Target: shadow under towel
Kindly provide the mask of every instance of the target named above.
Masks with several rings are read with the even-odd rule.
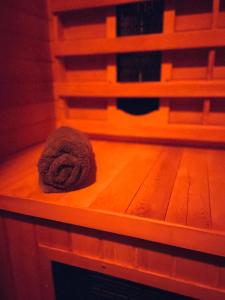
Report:
[[[43,191],[47,193],[54,192],[63,192],[75,190],[89,185],[95,181],[96,169],[94,154],[90,143],[86,135],[79,131],[68,127],[62,127],[55,130],[48,138],[44,149],[38,162],[39,180],[40,185]]]

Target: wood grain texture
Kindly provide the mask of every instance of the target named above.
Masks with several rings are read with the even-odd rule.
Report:
[[[180,161],[181,151],[178,149],[169,148],[167,149],[163,149],[159,156],[155,161],[148,175],[145,179],[142,185],[138,191],[126,212],[129,214],[145,217],[164,220],[169,203],[175,180]]]
[[[44,140],[54,126],[54,114],[52,86],[52,75],[48,27],[49,23],[47,15],[47,4],[45,0],[37,1],[31,1],[23,0],[19,2],[12,0],[0,4],[0,16],[1,22],[0,26],[1,40],[1,44],[5,46],[1,48],[0,63],[1,67],[0,72],[0,95],[1,99],[0,110],[1,119],[0,132],[5,137],[0,150],[1,156],[6,155],[28,146]],[[43,103],[47,100],[47,104]]]
[[[1,267],[0,272],[0,298],[4,300],[18,299],[16,297],[14,286],[14,275],[13,277],[11,262],[9,252],[8,253],[9,247],[7,237],[5,229],[5,222],[4,215],[1,211],[0,218],[0,246],[1,244],[0,251],[0,263]]]
[[[10,258],[12,265],[12,269],[14,277],[16,296],[18,300],[23,299],[31,299],[39,300],[41,299],[40,290],[40,280],[38,272],[38,266],[37,247],[35,239],[34,230],[34,225],[28,222],[24,221],[21,217],[13,218],[9,217],[5,219],[7,237],[8,235],[9,251]],[[29,282],[29,286],[25,284],[25,282]],[[16,276],[17,273],[20,276]],[[26,264],[23,262],[26,261]]]
[[[11,157],[1,164],[0,173],[1,190],[0,205],[2,209],[49,219],[85,227],[143,238],[183,247],[222,255],[225,247],[222,247],[224,230],[223,225],[223,201],[218,197],[223,183],[222,179],[225,171],[222,167],[224,159],[224,150],[216,151],[210,149],[209,163],[205,156],[208,150],[187,148],[181,157],[182,148],[176,147],[145,145],[125,143],[94,141],[93,146],[95,152],[98,169],[96,183],[84,189],[70,193],[54,194],[45,194],[39,189],[36,165],[42,146],[32,148]],[[141,212],[142,217],[137,217],[138,209],[133,210],[133,215],[125,214],[114,211],[108,211],[114,209],[123,210],[136,194],[129,208],[128,213],[139,197],[144,199]],[[179,191],[185,187],[182,195],[186,196],[186,190],[188,189],[187,225],[184,223],[186,208],[182,208],[183,199],[179,199],[181,210],[174,203]],[[56,228],[55,243],[64,244],[68,247],[69,239],[60,228]],[[133,182],[129,188],[125,189],[117,183],[129,177]],[[91,207],[91,205],[105,190],[107,191],[98,208]],[[207,167],[209,171],[210,204],[210,209],[209,204],[207,180]],[[141,154],[140,160],[136,160],[137,164],[132,164],[132,157],[134,158]],[[190,189],[185,181],[187,176],[191,180]],[[141,186],[143,175],[149,168],[147,176]],[[212,171],[213,161],[220,166]],[[214,177],[214,173],[218,168],[220,176]],[[134,172],[124,172],[128,166],[129,171],[134,167]],[[154,161],[152,167],[145,162]],[[135,181],[140,175],[141,180],[137,184]],[[172,224],[169,216],[175,215]],[[111,201],[107,202],[108,193],[111,197]],[[143,164],[138,166],[138,162],[143,160]],[[138,208],[142,202],[136,202]],[[161,223],[155,220],[162,219]],[[161,151],[162,150],[160,156],[156,155]],[[118,197],[122,200],[117,201]]]
[[[225,98],[225,86],[223,80],[207,81],[202,80],[197,82],[195,81],[183,81],[161,82],[117,83],[95,83],[91,82],[79,83],[55,83],[55,88],[58,94],[62,96],[98,97],[104,98],[109,97],[133,97],[176,97],[174,98],[183,97],[214,97]]]
[[[174,145],[186,145],[210,147],[224,147],[225,135],[225,129],[221,126],[208,126],[194,125],[196,126],[179,124],[163,125],[156,124],[150,125],[139,123],[139,127],[137,124],[125,122],[121,125],[117,122],[89,121],[91,120],[78,120],[66,119],[63,124],[69,126],[79,129],[85,132],[90,136],[94,138],[103,138],[108,140],[156,143]]]
[[[94,208],[109,210],[110,211],[125,212],[128,207],[129,207],[130,203],[137,193],[150,170],[153,163],[156,158],[159,151],[158,149],[154,149],[149,156],[142,156],[134,155],[133,157],[125,166],[109,185],[98,195],[96,199],[90,206]],[[124,191],[121,195],[121,188]]]
[[[221,47],[225,45],[224,38],[224,29],[219,29],[221,30],[199,31],[177,33],[159,34],[149,34],[137,36],[122,37],[107,39],[97,39],[79,40],[79,42],[67,40],[68,41],[59,41],[54,43],[54,52],[56,56],[83,55],[106,54],[150,51],[168,50],[197,48],[216,47]]]

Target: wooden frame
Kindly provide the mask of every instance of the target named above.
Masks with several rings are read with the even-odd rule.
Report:
[[[52,260],[53,261],[65,264],[76,267],[83,268],[87,270],[93,271],[131,281],[161,289],[177,293],[185,294],[192,297],[196,297],[197,295],[203,299],[223,299],[224,295],[223,291],[215,288],[204,286],[199,285],[201,284],[194,284],[191,282],[170,276],[161,274],[150,270],[138,269],[127,266],[116,264],[110,261],[106,261],[89,256],[79,255],[73,252],[51,247],[52,246],[41,245],[40,249],[43,258],[49,266]],[[42,300],[50,300],[53,298],[49,298],[49,289],[52,290],[51,283],[50,284],[50,288],[48,282],[45,283],[47,293],[47,297]],[[48,273],[50,274],[51,270],[47,269]]]

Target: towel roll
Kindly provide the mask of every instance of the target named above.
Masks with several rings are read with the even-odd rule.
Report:
[[[90,142],[85,134],[77,130],[67,127],[61,127],[53,132],[48,138],[44,149],[38,162],[39,180],[40,185],[43,191],[48,193],[53,192],[63,192],[75,190],[89,185],[95,181],[96,168],[94,154]]]

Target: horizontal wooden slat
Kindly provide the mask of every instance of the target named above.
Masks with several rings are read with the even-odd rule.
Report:
[[[184,81],[162,82],[153,82],[131,83],[93,83],[95,82],[87,83],[55,83],[55,89],[58,94],[62,96],[69,96],[92,97],[133,97],[180,97],[225,97],[225,83],[223,80],[217,81]]]
[[[79,129],[96,138],[102,138],[110,140],[120,140],[149,142],[153,143],[154,142],[159,143],[181,145],[181,144],[188,145],[215,147],[219,146],[221,147],[225,147],[225,127],[216,126],[186,125],[158,125],[147,126],[144,124],[129,124],[116,121],[112,122],[79,120],[65,119],[61,125],[73,127]]]
[[[162,50],[183,49],[225,46],[225,29],[220,29],[218,30],[209,30],[177,33],[159,34],[150,34],[135,36],[131,36],[106,39],[91,39],[75,41],[75,40],[56,42],[53,43],[53,47],[56,56],[84,55],[103,54],[134,52],[138,52]]]
[[[184,226],[140,217],[91,209],[83,209],[66,206],[46,201],[38,201],[29,199],[25,199],[8,196],[0,196],[0,209],[12,212],[16,212],[22,214],[75,225],[128,236],[175,246],[187,249],[200,251],[204,253],[214,254],[220,256],[225,256],[225,250],[224,246],[225,242],[225,234],[217,231],[213,231]]]
[[[91,8],[98,7],[108,6],[113,5],[117,5],[136,2],[141,2],[144,0],[100,0],[102,1],[96,0],[84,0],[86,1],[80,0],[66,0],[68,1],[60,0],[51,0],[51,7],[52,11],[56,13],[58,12],[62,12],[70,10],[75,10]]]

